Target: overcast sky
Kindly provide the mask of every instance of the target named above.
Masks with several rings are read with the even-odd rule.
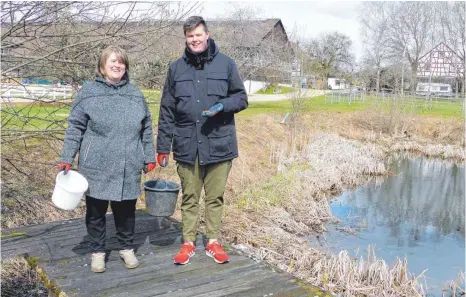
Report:
[[[320,1],[251,1],[219,2],[204,2],[201,14],[206,19],[214,19],[226,15],[237,7],[249,7],[258,12],[257,18],[280,18],[289,36],[296,27],[298,39],[304,39],[307,37],[316,37],[325,32],[338,31],[350,37],[353,42],[353,51],[358,59],[362,54],[362,45],[358,20],[360,2]]]

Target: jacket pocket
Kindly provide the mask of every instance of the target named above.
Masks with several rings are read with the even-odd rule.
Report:
[[[175,79],[175,97],[178,98],[183,97],[187,97],[192,95],[193,87],[193,78],[187,75],[182,75],[176,78]]]
[[[192,93],[193,85],[192,79],[191,79],[181,77],[176,80],[175,95],[175,99],[176,111],[181,114],[189,114],[189,112],[192,108],[192,102],[191,97]]]
[[[177,156],[184,156],[189,155],[191,142],[192,130],[191,128],[181,128],[177,127],[174,129],[173,146],[173,153]]]
[[[207,91],[208,95],[215,95],[220,97],[223,98],[227,96],[228,88],[228,73],[226,72],[212,72],[207,74]]]
[[[85,163],[87,159],[89,152],[92,142],[90,139],[89,141],[86,148],[85,149],[83,158],[83,162]]]
[[[94,141],[90,139],[86,142],[87,143],[83,142],[83,149],[79,153],[83,155],[79,159],[79,166],[92,169],[101,169],[102,165],[105,164],[105,154],[103,150],[98,146],[99,141]]]
[[[208,136],[209,148],[209,152],[210,156],[219,157],[227,156],[232,153],[231,147],[232,139],[231,131],[228,126],[224,126],[212,131]]]

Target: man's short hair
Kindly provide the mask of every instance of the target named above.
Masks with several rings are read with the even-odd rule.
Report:
[[[200,16],[191,16],[185,21],[183,25],[184,35],[186,35],[186,32],[194,29],[198,26],[202,24],[206,33],[208,32],[208,29],[205,20]]]

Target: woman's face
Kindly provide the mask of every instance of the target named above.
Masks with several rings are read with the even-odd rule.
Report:
[[[117,83],[121,81],[121,79],[125,73],[126,69],[126,65],[119,60],[118,60],[116,55],[115,53],[111,53],[109,57],[107,58],[104,69],[105,78],[108,82],[113,83]]]

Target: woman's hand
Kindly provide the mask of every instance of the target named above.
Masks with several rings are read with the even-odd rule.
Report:
[[[155,169],[156,167],[156,163],[154,162],[150,162],[152,163],[147,163],[144,168],[144,173],[147,173]]]
[[[66,171],[63,173],[66,175],[70,169],[71,168],[71,164],[63,162],[60,162],[58,165],[58,172],[62,171]]]

